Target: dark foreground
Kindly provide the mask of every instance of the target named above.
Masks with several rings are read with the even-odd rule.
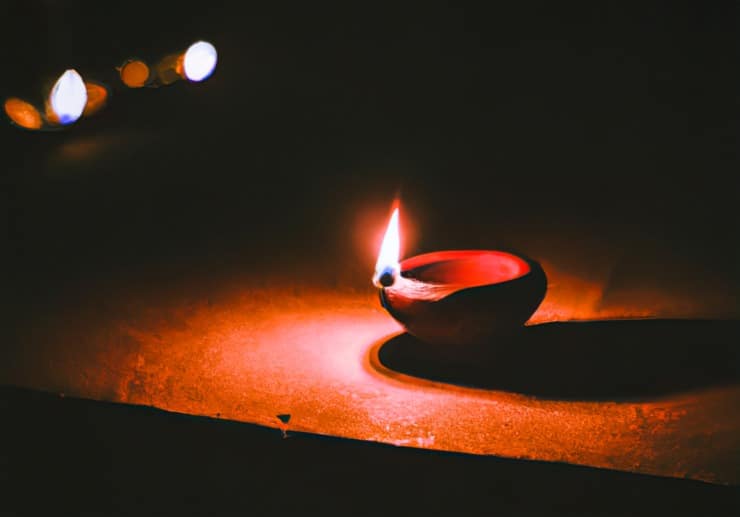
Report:
[[[383,514],[592,515],[740,515],[740,489],[697,482],[630,474],[558,464],[520,461],[427,451],[300,434],[283,439],[279,431],[251,425],[169,413],[148,408],[75,399],[9,387],[0,388],[0,411],[3,416],[0,456],[0,515],[223,515]]]

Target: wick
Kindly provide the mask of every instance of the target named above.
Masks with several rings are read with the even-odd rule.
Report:
[[[386,266],[380,273],[376,275],[373,281],[376,287],[380,288],[389,287],[395,283],[397,275],[397,269],[390,266]]]
[[[395,281],[395,277],[392,273],[388,272],[384,272],[377,281],[383,286],[386,287],[392,286]]]

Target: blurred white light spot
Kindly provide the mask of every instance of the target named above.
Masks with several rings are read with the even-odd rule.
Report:
[[[213,45],[204,41],[198,41],[189,47],[185,53],[183,63],[184,74],[189,81],[199,82],[209,77],[213,72],[216,66],[217,60],[217,51]]]
[[[78,72],[73,69],[69,69],[62,74],[53,87],[50,96],[50,100],[51,108],[61,124],[71,124],[80,118],[87,102],[87,91],[84,83]]]

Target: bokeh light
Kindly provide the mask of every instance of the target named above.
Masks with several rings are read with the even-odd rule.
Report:
[[[28,129],[40,129],[43,124],[41,115],[37,109],[31,104],[18,98],[8,98],[4,104],[4,108],[7,115],[16,125]]]
[[[84,108],[83,113],[84,116],[88,116],[94,114],[105,106],[108,98],[108,90],[103,86],[96,83],[86,82],[85,84],[87,96],[87,101]]]
[[[59,123],[64,125],[73,123],[79,119],[83,112],[87,103],[87,89],[84,82],[78,72],[73,69],[69,69],[62,74],[53,87],[49,99],[50,107]]]
[[[145,86],[149,79],[150,74],[150,70],[148,66],[145,62],[138,60],[130,60],[123,65],[119,70],[120,76],[123,83],[130,88],[139,88]]]
[[[204,80],[210,76],[215,69],[217,61],[217,51],[213,45],[204,41],[198,41],[189,47],[184,55],[183,66],[184,75],[189,81],[198,82]]]

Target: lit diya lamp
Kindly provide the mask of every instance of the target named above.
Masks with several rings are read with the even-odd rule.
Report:
[[[202,82],[212,75],[215,70],[218,59],[218,54],[214,45],[206,41],[197,41],[191,45],[184,51],[169,54],[163,58],[151,69],[147,63],[140,59],[129,59],[117,68],[122,82],[130,88],[155,87],[171,84],[182,79],[192,82]]]
[[[372,282],[378,287],[382,306],[413,335],[428,344],[470,346],[487,344],[497,337],[511,333],[523,325],[535,311],[544,297],[547,285],[545,273],[537,262],[509,252],[496,250],[455,250],[431,252],[400,261],[399,209],[395,207],[384,237]]]
[[[43,112],[31,103],[15,97],[7,99],[4,103],[5,113],[14,124],[20,127],[31,130],[48,129],[73,124],[82,117],[92,115],[105,106],[108,95],[107,88],[97,83],[84,81],[78,72],[73,69],[67,69],[55,82],[46,99]]]

